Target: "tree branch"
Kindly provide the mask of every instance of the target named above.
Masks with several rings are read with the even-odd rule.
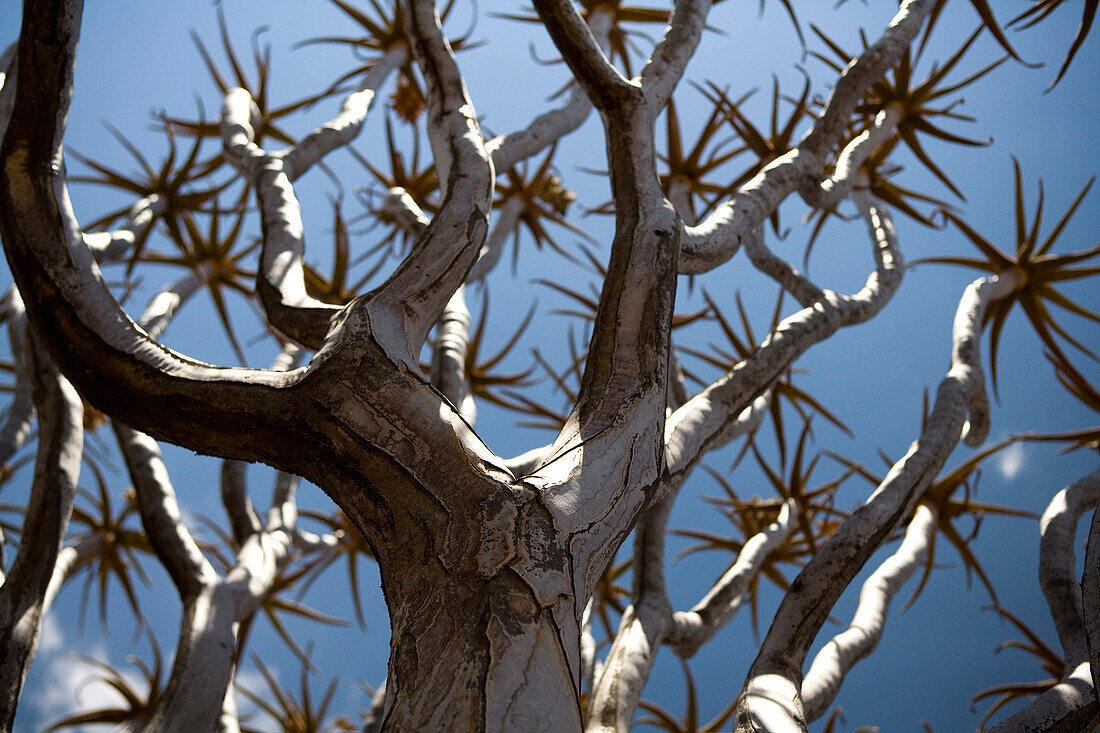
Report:
[[[851,116],[867,89],[897,63],[919,31],[934,4],[933,0],[906,0],[880,38],[847,66],[837,82],[824,110],[799,145],[771,162],[698,226],[684,228],[680,266],[681,274],[698,274],[708,271],[729,260],[738,251],[744,237],[763,222],[793,190],[807,186],[806,181],[817,181],[823,173],[826,157],[846,132]]]
[[[712,4],[712,0],[676,0],[671,16],[662,39],[658,42],[642,70],[639,79],[648,106],[655,119],[658,113],[666,106],[688,63],[694,54],[705,26],[707,14]]]
[[[477,410],[466,372],[466,362],[469,337],[470,315],[465,303],[464,286],[458,289],[449,302],[437,326],[431,366],[431,382],[450,402],[466,422],[472,426],[476,422]]]
[[[664,553],[667,522],[675,497],[669,496],[646,511],[636,526],[633,573],[634,577],[633,603],[624,613],[601,673],[592,691],[585,730],[591,733],[601,732],[618,733],[629,731],[639,702],[662,642],[672,622],[672,609],[667,595],[664,574]]]
[[[571,0],[534,0],[533,4],[557,48],[590,99],[600,110],[606,112],[611,108],[628,101],[639,102],[640,85],[626,79],[608,59],[592,31],[577,11]]]
[[[237,87],[226,94],[222,110],[222,139],[225,158],[236,167],[254,187],[261,212],[262,246],[256,289],[270,325],[286,337],[317,351],[323,343],[333,317],[341,309],[308,296],[305,287],[303,258],[304,244],[301,208],[293,189],[291,173],[301,174],[308,162],[316,162],[326,150],[324,145],[337,143],[345,132],[357,133],[363,120],[355,122],[338,118],[340,132],[319,135],[301,156],[290,156],[290,162],[299,167],[291,171],[285,154],[265,152],[254,141],[254,132],[249,121],[254,104],[248,91]],[[366,113],[367,105],[360,104],[361,109],[350,111]]]
[[[29,501],[22,528],[19,551],[0,589],[0,648],[5,651],[0,657],[0,728],[10,731],[24,679],[35,656],[50,583],[73,508],[83,446],[82,404],[74,389],[62,378],[40,345],[35,343],[30,350],[33,395],[40,426],[34,474]]]
[[[275,375],[255,370],[213,368],[181,356],[152,341],[127,318],[104,285],[74,218],[65,188],[60,142],[72,89],[72,74],[81,8],[80,0],[57,0],[26,6],[19,51],[22,73],[12,117],[0,151],[0,229],[8,260],[30,316],[59,366],[89,401],[128,423],[176,443],[203,452],[280,462],[302,452],[301,441],[286,439],[298,431],[288,414],[280,415],[288,399],[277,395],[296,380],[296,375]]]
[[[960,300],[953,329],[952,366],[938,389],[932,412],[920,437],[894,466],[864,505],[847,519],[802,570],[783,599],[739,697],[736,730],[748,732],[762,727],[776,731],[805,731],[806,723],[800,695],[804,657],[837,599],[874,552],[885,541],[941,469],[963,434],[975,431],[966,424],[967,413],[984,393],[978,349],[983,314],[990,301],[1009,296],[1019,284],[1019,277],[1007,272],[1004,277],[981,278],[968,286]]]
[[[18,290],[12,287],[5,296],[3,303],[4,316],[8,326],[8,334],[14,365],[15,384],[12,401],[9,405],[0,433],[0,465],[5,465],[24,444],[32,428],[34,409],[31,387],[33,378],[29,357],[30,348],[27,337],[28,327],[24,305]]]
[[[216,578],[216,572],[203,555],[183,521],[173,488],[158,445],[152,438],[127,427],[116,421],[112,421],[112,428],[118,441],[137,499],[137,504],[145,532],[151,547],[168,573],[183,600],[187,601]]]
[[[823,291],[791,265],[771,252],[764,243],[763,227],[759,227],[749,234],[744,243],[746,254],[756,269],[774,280],[803,307],[809,307],[825,298]]]
[[[720,630],[733,619],[753,581],[759,576],[760,569],[770,553],[785,542],[793,529],[797,510],[796,502],[791,499],[784,503],[776,520],[763,530],[746,540],[734,563],[703,598],[689,611],[674,614],[674,627],[667,642],[679,656],[686,659],[692,656]]]
[[[524,129],[505,135],[499,135],[486,143],[486,151],[491,156],[495,170],[499,173],[507,171],[517,163],[537,154],[580,126],[584,122],[593,106],[582,86],[574,83],[567,100],[560,108],[539,115]],[[609,38],[613,21],[612,13],[605,8],[597,7],[589,15],[588,26],[598,46],[606,55],[609,47]]]
[[[402,45],[395,45],[387,50],[372,66],[364,76],[358,91],[347,97],[342,105],[340,113],[336,118],[313,131],[299,142],[282,153],[286,173],[292,182],[311,168],[330,152],[348,144],[358,136],[378,90],[392,73],[408,62],[408,49]]]
[[[1100,505],[1100,468],[1055,495],[1040,521],[1040,550],[1039,579],[1062,645],[1066,669],[1061,680],[1029,703],[1026,707],[991,729],[990,733],[1012,733],[1016,731],[1043,730],[1064,733],[1094,729],[1100,721],[1100,703],[1098,699],[1095,643],[1089,631],[1096,628],[1096,617],[1085,612],[1095,610],[1096,568],[1087,562],[1093,554],[1093,541],[1098,523],[1094,515],[1086,558],[1085,576],[1080,587],[1076,582],[1074,545],[1077,525],[1084,513]]]
[[[838,693],[846,675],[856,663],[872,653],[882,636],[890,603],[899,590],[925,561],[937,519],[934,511],[926,505],[919,505],[911,519],[902,544],[863,584],[857,608],[849,627],[829,641],[816,655],[802,684],[801,691],[807,723],[816,720],[826,713]]]
[[[856,199],[866,222],[876,261],[876,270],[869,275],[863,289],[851,296],[841,296],[829,290],[822,291],[823,297],[813,305],[784,319],[756,350],[721,378],[703,390],[670,416],[666,442],[668,473],[674,476],[689,471],[704,454],[725,444],[725,432],[747,406],[756,399],[805,352],[843,327],[865,322],[881,310],[900,286],[904,269],[890,213],[865,192],[857,192]]]
[[[411,0],[406,15],[409,39],[428,86],[429,128],[443,192],[441,207],[400,266],[370,297],[369,312],[378,309],[379,318],[372,321],[375,337],[393,358],[411,365],[430,331],[476,260],[487,232],[494,177],[492,162],[485,149],[475,114],[451,50],[444,37],[434,5],[430,0]],[[383,319],[397,319],[401,326],[400,333],[382,331]]]
[[[1039,582],[1048,605],[1063,649],[1067,669],[1072,670],[1090,657],[1082,611],[1082,590],[1076,578],[1075,543],[1077,525],[1084,513],[1100,506],[1100,468],[1056,494],[1040,520],[1040,547]]]

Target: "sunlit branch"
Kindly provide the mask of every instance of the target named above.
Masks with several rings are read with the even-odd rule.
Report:
[[[888,71],[907,50],[934,4],[933,0],[907,0],[879,39],[849,64],[836,83],[825,109],[800,144],[769,164],[697,226],[684,228],[679,266],[682,274],[697,274],[708,271],[729,260],[741,246],[743,238],[770,216],[787,196],[809,180],[819,180],[824,168],[826,155],[842,139],[852,114],[868,88]]]
[[[363,733],[381,733],[384,713],[384,709],[386,698],[386,681],[384,680],[372,694],[369,708],[364,712],[363,719]]]
[[[34,657],[45,610],[44,603],[72,511],[77,485],[83,444],[82,403],[74,389],[63,379],[40,346],[35,343],[30,350],[33,398],[40,425],[36,458],[30,496],[23,523],[19,550],[0,588],[0,648],[5,652],[0,658],[0,728],[10,731],[25,676]]]
[[[375,334],[395,358],[411,362],[477,258],[487,231],[494,177],[491,159],[486,152],[474,111],[452,52],[443,34],[434,4],[423,0],[412,0],[407,10],[408,36],[427,85],[429,127],[436,168],[443,191],[443,200],[437,212],[406,258],[386,282],[373,293],[369,309],[378,308],[389,318],[399,318],[404,344],[392,343],[398,336],[394,334]]]
[[[29,359],[29,345],[27,337],[27,321],[23,302],[17,289],[12,287],[5,296],[2,305],[8,330],[8,335],[15,371],[15,385],[12,400],[8,407],[0,433],[0,465],[6,464],[10,459],[25,443],[33,425],[34,407],[31,391],[32,375]]]
[[[1090,658],[1085,636],[1081,588],[1076,576],[1075,546],[1077,525],[1084,513],[1100,506],[1100,470],[1097,470],[1056,494],[1040,520],[1040,543],[1039,581],[1055,624],[1064,653],[1067,669],[1072,669]]]
[[[116,421],[112,421],[112,426],[119,444],[135,493],[144,531],[154,552],[167,571],[181,597],[186,600],[198,593],[202,586],[211,583],[216,576],[215,570],[206,559],[184,524],[172,484],[162,458],[160,448],[152,438],[129,428]]]
[[[904,109],[897,103],[888,105],[877,114],[871,125],[845,146],[838,157],[834,174],[820,183],[807,183],[800,187],[799,191],[808,204],[818,209],[832,209],[850,194],[854,185],[866,185],[866,181],[858,181],[860,168],[877,148],[886,143],[895,134],[897,126],[904,116]]]
[[[229,685],[226,690],[221,712],[217,724],[217,733],[241,733],[240,722],[234,691],[234,685]]]
[[[536,0],[533,4],[555,44],[577,79],[595,105],[603,111],[626,100],[638,100],[639,87],[625,78],[606,56],[596,36],[584,21],[571,0]]]
[[[255,189],[260,208],[263,239],[256,289],[270,324],[286,337],[315,350],[323,344],[331,319],[340,309],[311,297],[306,293],[304,275],[304,238],[300,204],[294,192],[287,160],[282,154],[265,152],[255,142],[250,119],[254,104],[248,91],[237,87],[226,94],[222,110],[222,143],[226,157],[247,179]],[[359,126],[351,125],[350,129],[358,132]],[[326,136],[316,138],[332,142]]]
[[[168,209],[167,201],[156,193],[138,200],[131,208],[124,223],[119,227],[107,232],[83,233],[83,239],[97,262],[102,263],[118,260],[131,250],[142,234],[151,227],[155,219]]]
[[[765,560],[772,551],[786,541],[794,527],[797,506],[793,499],[784,503],[776,520],[763,530],[746,540],[733,564],[698,603],[690,611],[674,613],[674,627],[670,632],[667,642],[679,656],[686,658],[691,657],[735,616],[753,582],[758,576]]]
[[[151,299],[138,324],[154,339],[159,338],[179,308],[202,287],[203,281],[201,271],[192,271],[179,280],[167,286]]]
[[[765,245],[763,227],[758,227],[745,238],[744,245],[746,254],[756,269],[773,279],[803,307],[809,307],[825,298],[823,291],[810,280],[791,265],[777,256]]]
[[[738,702],[737,731],[747,731],[758,725],[774,731],[805,730],[806,721],[800,695],[804,657],[842,591],[909,512],[916,501],[934,479],[964,434],[976,435],[974,406],[985,396],[978,349],[983,313],[992,301],[1009,296],[1018,285],[1018,278],[1008,274],[978,280],[967,287],[959,303],[953,328],[952,364],[940,387],[921,436],[895,465],[864,505],[841,524],[829,540],[805,566],[784,597],[746,681]]]
[[[241,369],[216,369],[181,356],[148,338],[121,310],[103,282],[73,214],[65,186],[60,143],[71,90],[81,5],[77,0],[25,7],[19,54],[22,64],[13,114],[0,151],[0,228],[12,273],[22,292],[35,292],[34,303],[28,302],[28,315],[61,368],[89,401],[133,425],[195,450],[284,463],[294,452],[281,433],[279,388],[295,381],[296,377]],[[268,440],[256,442],[256,431],[269,432]]]
[[[674,614],[666,591],[664,551],[668,518],[682,481],[663,488],[665,497],[646,510],[635,529],[633,602],[624,614],[608,655],[595,678],[589,710],[587,731],[625,731],[629,729],[661,644],[672,645],[678,654],[689,656],[733,617],[742,596],[769,552],[789,531],[791,511],[784,509],[778,522],[786,529],[778,529],[776,525],[749,540],[734,567],[719,580],[714,589],[691,612]],[[763,401],[744,412],[728,436],[729,440],[752,433],[767,410]]]
[[[465,366],[469,343],[470,314],[465,302],[464,287],[460,287],[452,297],[437,325],[431,368],[431,382],[451,403],[467,423],[472,425],[476,422],[477,411]]]
[[[389,75],[408,62],[408,50],[403,46],[395,46],[377,59],[363,78],[358,91],[346,98],[337,117],[312,132],[282,154],[287,176],[293,181],[310,169],[326,155],[336,149],[348,144],[357,137],[375,98],[377,91],[385,82]]]
[[[839,328],[865,322],[881,310],[900,286],[904,268],[891,218],[887,210],[873,201],[869,194],[857,192],[856,200],[867,224],[877,269],[869,275],[864,288],[850,296],[842,296],[830,291],[823,291],[823,297],[814,304],[784,319],[752,354],[695,396],[670,416],[666,440],[666,460],[669,473],[673,475],[690,470],[704,454],[723,445],[725,432],[743,410],[755,400],[809,348],[835,333]]]
[[[640,74],[639,80],[648,105],[654,117],[666,106],[688,63],[694,54],[705,26],[707,13],[713,0],[676,0],[665,33],[657,44]]]
[[[801,693],[807,722],[812,722],[826,713],[835,699],[846,675],[856,663],[870,654],[881,639],[891,601],[903,585],[925,562],[931,539],[935,530],[936,516],[935,511],[925,505],[918,505],[900,547],[863,583],[857,608],[849,627],[829,641],[814,658],[802,684]]]
[[[1076,582],[1074,545],[1077,525],[1084,513],[1100,505],[1100,470],[1096,470],[1055,495],[1040,521],[1041,542],[1040,547],[1039,580],[1060,638],[1065,660],[1065,672],[1061,680],[1008,719],[990,729],[990,733],[1005,733],[1030,730],[1091,730],[1100,720],[1100,708],[1095,690],[1096,673],[1090,662],[1096,658],[1086,631],[1086,623],[1095,627],[1095,619],[1085,619],[1082,587]],[[1087,554],[1091,552],[1094,532],[1090,532],[1090,543]],[[1085,587],[1085,593],[1095,593],[1095,588]],[[1091,569],[1086,565],[1086,580]]]
[[[427,227],[430,222],[429,218],[408,193],[404,188],[394,187],[388,190],[377,209],[378,217],[385,221],[390,221],[396,224],[398,228],[415,238],[419,237]]]
[[[591,733],[601,732],[616,733],[629,730],[638,704],[663,640],[672,621],[672,609],[667,594],[664,575],[664,553],[667,522],[675,497],[669,496],[646,511],[635,529],[633,602],[624,614],[600,674],[592,691],[585,730]]]
[[[577,128],[584,122],[592,108],[592,104],[583,88],[579,84],[574,84],[565,103],[559,108],[542,114],[533,120],[527,128],[494,138],[486,143],[486,151],[491,156],[495,169],[498,173],[506,171],[517,163],[535,155]],[[588,25],[598,45],[607,54],[609,47],[609,37],[614,19],[608,9],[596,8],[588,17]]]
[[[1083,662],[1075,668],[1069,669],[1059,682],[1046,690],[1023,709],[997,725],[987,729],[989,733],[1019,733],[1025,731],[1052,731],[1070,733],[1094,730],[1100,721],[1100,710],[1094,690],[1088,662]]]
[[[581,676],[583,688],[591,695],[594,689],[596,680],[602,675],[603,667],[602,662],[597,655],[597,646],[592,629],[592,614],[594,603],[594,599],[589,599],[582,616],[580,646],[581,666]]]

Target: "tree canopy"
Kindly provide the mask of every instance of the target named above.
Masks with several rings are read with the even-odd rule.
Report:
[[[532,7],[311,0],[276,10],[248,2],[203,9],[150,6],[122,10],[67,2],[28,3],[19,45],[17,8],[1,10],[0,128],[4,133],[0,231],[15,281],[2,303],[10,344],[2,452],[0,632],[8,716],[23,690],[16,727],[217,725],[219,730],[325,730],[548,726],[583,720],[588,728],[826,730],[996,724],[1019,731],[1043,718],[1080,731],[1096,725],[1098,554],[1083,521],[1097,505],[1096,276],[1092,77],[1097,44],[1086,41],[1096,5],[1038,1],[1009,11],[981,0],[807,9],[791,3],[679,2],[673,6],[541,0]]]

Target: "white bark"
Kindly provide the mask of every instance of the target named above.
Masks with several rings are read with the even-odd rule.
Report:
[[[833,175],[821,182],[819,187],[801,187],[800,192],[805,200],[815,208],[826,209],[834,207],[850,194],[853,187],[860,184],[860,168],[877,148],[889,141],[896,131],[897,126],[904,117],[904,110],[898,103],[891,103],[876,115],[871,126],[855,137],[845,146],[838,157]]]
[[[1058,632],[1068,669],[1072,669],[1089,659],[1082,614],[1082,599],[1081,588],[1076,577],[1074,546],[1077,526],[1084,513],[1100,506],[1100,470],[1097,470],[1056,494],[1040,520],[1041,543],[1040,548],[1039,581]]]
[[[15,390],[0,432],[0,465],[6,464],[25,443],[33,425],[34,409],[30,386],[32,377],[30,370],[29,355],[29,345],[27,341],[27,321],[23,301],[17,289],[12,287],[5,296],[3,303],[3,309],[8,328],[8,336],[15,368]]]
[[[863,583],[856,612],[849,627],[829,641],[816,655],[802,683],[801,692],[807,722],[814,721],[825,714],[835,699],[846,675],[856,663],[872,653],[882,636],[890,604],[899,590],[925,562],[937,520],[935,511],[925,505],[918,505],[900,547]]]
[[[1085,661],[1074,668],[1067,668],[1068,672],[1057,684],[1047,690],[1022,710],[989,730],[989,733],[1087,733],[1095,731],[1100,723],[1100,708],[1093,688],[1089,664]]]
[[[152,226],[155,219],[167,210],[167,203],[160,195],[152,194],[137,201],[131,208],[123,225],[107,232],[83,233],[83,239],[98,263],[117,261],[126,255],[134,246],[142,234]]]
[[[580,126],[584,122],[592,108],[592,104],[581,86],[574,84],[565,103],[560,108],[544,113],[533,120],[527,128],[505,135],[500,135],[486,142],[486,151],[491,157],[497,173],[506,171],[519,162],[537,154]],[[607,9],[596,7],[590,15],[588,25],[598,45],[607,53],[609,36],[613,21],[612,13]]]
[[[743,238],[761,224],[791,192],[796,191],[805,179],[819,180],[823,172],[826,154],[844,135],[852,113],[871,84],[883,76],[907,50],[935,3],[930,0],[906,0],[879,39],[847,67],[836,84],[824,110],[798,146],[769,164],[697,226],[685,228],[679,267],[683,274],[697,274],[708,271],[729,260],[740,248]]]
[[[33,392],[36,411],[40,416],[40,432],[30,496],[23,524],[19,550],[0,586],[0,647],[5,653],[0,658],[0,729],[10,730],[24,680],[36,652],[52,575],[70,518],[77,487],[83,443],[81,399],[47,357],[39,344],[30,349]]]
[[[371,542],[382,574],[393,629],[389,677],[373,703],[371,725],[430,731],[461,723],[484,729],[567,730],[581,726],[581,681],[593,674],[588,728],[621,731],[629,727],[661,644],[687,657],[732,617],[770,552],[789,538],[798,502],[788,500],[773,525],[747,540],[735,563],[691,611],[674,614],[663,583],[665,524],[678,490],[704,455],[759,425],[775,382],[813,345],[878,313],[899,287],[904,267],[889,214],[860,184],[859,167],[896,129],[902,110],[889,105],[864,132],[848,140],[855,107],[916,38],[936,0],[906,0],[883,35],[844,71],[807,137],[766,167],[704,221],[696,223],[685,184],[661,191],[654,129],[703,33],[710,0],[676,0],[666,31],[638,76],[630,80],[608,60],[614,13],[598,6],[585,23],[573,0],[535,0],[536,9],[577,80],[563,106],[540,115],[524,129],[486,142],[432,0],[407,0],[407,41],[390,45],[334,119],[285,152],[264,151],[255,143],[253,99],[241,88],[226,93],[222,116],[223,153],[256,190],[264,229],[257,289],[273,330],[317,352],[307,369],[296,369],[289,349],[270,370],[218,369],[174,353],[155,341],[181,303],[203,283],[199,271],[157,295],[139,325],[129,320],[105,288],[94,261],[129,248],[167,205],[155,196],[138,202],[119,232],[83,235],[67,199],[60,144],[70,93],[80,2],[35,7],[19,52],[27,79],[18,108],[11,107],[14,51],[0,61],[0,131],[11,120],[3,149],[0,220],[19,287],[32,294],[27,313],[88,399],[151,434],[227,458],[221,486],[237,552],[232,570],[219,578],[187,530],[153,438],[115,423],[150,543],[178,589],[184,611],[170,688],[148,724],[148,730],[239,729],[230,686],[243,631],[295,547],[332,548],[342,537],[297,531],[294,470],[321,486]],[[494,177],[581,125],[595,104],[605,128],[617,226],[576,405],[554,443],[505,462],[471,431],[476,414],[465,365],[470,334],[463,286],[485,279],[522,211],[521,199],[505,200],[489,234]],[[848,668],[878,642],[891,597],[921,561],[935,517],[920,507],[900,550],[867,581],[853,625],[831,642],[802,681],[805,654],[838,596],[872,554],[909,515],[960,439],[976,446],[990,431],[978,346],[985,306],[1024,285],[1016,273],[977,281],[964,294],[954,326],[952,361],[924,433],[866,502],[811,560],[786,596],[740,696],[738,729],[799,730],[829,706]],[[353,141],[385,79],[414,57],[428,91],[427,123],[441,186],[440,207],[431,219],[401,189],[390,190],[378,210],[415,239],[405,260],[381,286],[340,309],[311,298],[305,289],[303,214],[292,184],[330,152]],[[688,400],[670,341],[678,273],[702,273],[729,259],[743,244],[752,263],[801,303],[747,358]],[[763,246],[762,223],[795,190],[816,206],[832,206],[850,194],[869,230],[875,265],[861,291],[849,296],[818,286]],[[1080,510],[1066,498],[1044,521],[1043,582],[1073,672],[1016,720],[1026,730],[1053,710],[1064,729],[1095,713],[1096,644],[1080,606],[1095,609],[1098,580],[1086,573],[1085,596],[1074,592],[1071,538]],[[591,591],[633,525],[637,524],[633,600],[601,671],[588,630]],[[258,513],[244,481],[244,460],[282,468],[271,507]],[[24,439],[30,411],[21,404],[0,434],[0,453],[8,458]],[[39,616],[83,550],[74,546],[55,563]],[[420,374],[419,354],[433,326],[437,331],[430,386]],[[839,147],[836,173],[826,179],[824,166]],[[22,318],[14,301],[7,309],[13,329]],[[0,621],[13,616],[0,601]]]
[[[1065,674],[1061,680],[1018,712],[991,729],[991,733],[1022,733],[1034,731],[1093,731],[1100,723],[1100,710],[1095,685],[1095,673],[1090,662],[1096,658],[1089,645],[1081,586],[1076,582],[1074,545],[1077,525],[1084,513],[1100,506],[1100,468],[1055,495],[1040,521],[1041,534],[1039,580],[1062,645],[1065,662]],[[1096,569],[1087,567],[1086,578]],[[1087,622],[1095,626],[1094,617]]]
[[[981,405],[985,398],[978,349],[983,314],[990,301],[1010,295],[1021,282],[1010,272],[1003,277],[982,278],[969,285],[961,298],[954,325],[951,368],[937,391],[936,400],[921,436],[892,468],[865,504],[843,523],[803,569],[783,599],[747,679],[738,702],[736,730],[805,731],[807,722],[800,693],[805,655],[840,594],[873,553],[883,543],[938,474],[960,438],[982,434]],[[965,420],[969,410],[971,422]]]
[[[761,532],[747,539],[733,564],[706,595],[689,611],[675,613],[674,618],[674,627],[668,642],[681,657],[687,658],[693,655],[719,631],[735,617],[752,583],[758,576],[764,562],[770,553],[785,542],[794,528],[797,505],[793,499],[784,503],[777,519]]]

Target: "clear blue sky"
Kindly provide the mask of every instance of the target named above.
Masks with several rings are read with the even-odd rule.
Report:
[[[1039,177],[1044,181],[1048,221],[1053,223],[1100,166],[1095,129],[1100,42],[1091,37],[1061,85],[1044,96],[1079,21],[1077,4],[1068,4],[1040,28],[1008,35],[1025,59],[1047,64],[1037,71],[1010,61],[965,92],[963,111],[978,122],[947,124],[952,133],[994,141],[981,149],[929,150],[969,199],[954,202],[974,228],[1006,250],[1013,248],[1011,155],[1022,165],[1029,210],[1033,210]],[[1013,650],[994,656],[995,647],[1018,634],[983,608],[990,600],[978,583],[971,590],[954,550],[940,546],[938,569],[916,605],[890,620],[880,649],[851,673],[839,698],[850,729],[877,724],[885,731],[916,731],[925,719],[938,731],[972,730],[978,718],[966,709],[971,695],[992,684],[1041,679],[1039,665]],[[820,344],[801,363],[797,382],[852,427],[854,440],[817,419],[815,449],[834,450],[881,472],[876,448],[898,457],[918,435],[922,390],[936,388],[948,362],[951,316],[971,272],[928,265],[909,271],[901,291],[879,319]],[[114,124],[155,162],[164,153],[163,137],[150,129],[150,110],[192,118],[199,98],[209,118],[221,104],[187,32],[196,29],[224,71],[214,8],[210,4],[119,1],[86,7],[67,146],[85,155],[130,171],[134,164],[100,121]],[[729,87],[733,97],[760,88],[744,109],[763,128],[773,73],[789,95],[801,90],[800,63],[817,81],[816,92],[825,93],[828,75],[821,62],[804,57],[780,3],[770,2],[759,17],[756,2],[719,4],[689,77]],[[538,64],[555,53],[539,28],[482,16],[472,37],[487,44],[459,57],[484,127],[500,133],[527,124],[564,81],[563,67]],[[344,33],[341,14],[322,0],[295,0],[276,4],[240,0],[223,4],[236,48],[247,57],[252,29],[266,25],[259,43],[272,45],[274,104],[290,102],[327,84],[352,64],[345,50],[325,46],[291,47],[305,38]],[[145,640],[131,648],[133,629],[117,587],[112,590],[110,636],[103,636],[93,607],[79,631],[79,580],[59,597],[26,689],[17,728],[29,733],[76,706],[68,685],[89,671],[68,653],[106,654],[117,665],[130,653],[150,659]],[[1048,432],[1088,427],[1098,420],[1059,389],[1039,343],[1018,313],[1010,318],[1001,344],[1001,405],[994,408],[992,440],[1027,431]],[[356,718],[366,701],[355,680],[377,685],[385,674],[387,622],[375,574],[362,571],[368,629],[292,624],[295,635],[312,641],[317,696],[334,676],[342,677],[332,711]],[[1058,643],[1036,581],[1038,550],[1037,522],[987,518],[973,547],[992,578],[1003,606],[1028,620],[1055,647]],[[980,500],[1041,512],[1054,492],[1095,467],[1095,455],[1082,451],[1058,457],[1055,447],[1028,444],[988,463],[976,488]],[[534,251],[526,241],[514,280],[503,266],[489,285],[494,326],[489,345],[503,344],[535,297],[544,311],[568,304],[532,281],[550,277],[580,290],[593,278],[575,266]],[[737,693],[756,648],[748,614],[743,613],[692,661],[704,718],[715,714]],[[809,270],[821,285],[845,292],[859,286],[870,265],[863,224],[832,222],[817,245]],[[602,137],[596,117],[561,144],[556,167],[583,207],[607,200],[606,180],[581,169],[601,167]],[[683,311],[692,310],[701,284],[733,314],[735,290],[749,306],[757,333],[767,327],[774,289],[741,260],[697,283],[694,300],[685,293]],[[892,4],[846,3],[837,13],[798,7],[811,49],[823,49],[808,30],[811,21],[849,50],[858,49],[861,24],[872,37],[888,19]],[[216,461],[168,448],[169,467],[185,511],[219,518]],[[193,356],[221,364],[234,358],[211,324],[208,299],[200,295],[170,329],[167,343]],[[330,241],[332,181],[316,170],[299,183],[311,261],[323,262]],[[713,553],[683,558],[670,573],[675,608],[689,608],[733,558]],[[144,596],[168,665],[175,642],[179,607],[162,571],[147,561],[154,591]],[[954,253],[972,254],[957,231],[924,229],[897,215],[906,259]],[[549,433],[514,429],[512,417],[486,408],[478,429],[497,452],[508,456],[547,441]],[[701,471],[678,503],[671,526],[723,530],[721,517],[697,499],[720,491]],[[956,0],[947,12],[928,58],[949,54],[979,23],[969,4]],[[672,710],[683,710],[683,678],[673,656],[665,651],[645,696]],[[299,667],[262,621],[250,642],[288,687],[296,690]],[[1100,193],[1093,191],[1061,239],[1061,252],[1093,247],[1100,218]],[[353,619],[341,568],[317,584],[304,601],[328,614]],[[351,191],[371,181],[347,155],[336,155],[331,162],[344,187],[344,215],[362,213]],[[129,202],[82,185],[73,191],[79,217],[86,220]],[[799,262],[807,234],[798,205],[783,208],[788,235],[775,250]],[[569,320],[549,313],[535,323],[550,335],[538,348],[561,363]],[[951,201],[951,194],[906,157],[902,184]],[[298,136],[335,114],[339,101],[329,100],[285,123]],[[686,135],[704,116],[700,93],[685,85],[677,97]],[[355,147],[372,161],[383,156],[379,108]],[[739,469],[729,480],[743,497],[772,495],[759,473]],[[959,68],[958,79],[1001,55],[985,35]],[[232,314],[243,340],[260,335],[254,309],[237,300]],[[177,273],[147,270],[132,312]],[[0,45],[16,38],[17,2],[0,5]],[[576,215],[572,219],[601,241],[606,256],[610,220]],[[852,480],[838,496],[837,507],[850,510],[866,495],[868,487]],[[1097,327],[1078,320],[1068,322],[1084,344],[1100,345]],[[857,582],[837,605],[834,615],[846,624],[857,601]],[[1095,285],[1070,290],[1084,307],[1100,308]],[[253,366],[269,359],[271,343],[255,343],[247,352]],[[250,473],[257,496],[266,497],[269,473],[256,467]],[[465,30],[471,7],[458,2],[451,33]],[[762,634],[778,599],[767,593],[760,601]],[[302,501],[328,512],[332,503],[314,489]],[[507,365],[521,370],[531,364],[529,343]],[[824,458],[815,477],[822,483],[840,471]],[[1075,353],[1076,362],[1095,384],[1100,369]],[[248,687],[263,689],[250,662],[241,673]],[[128,484],[121,468],[108,476],[116,494]],[[708,463],[720,471],[727,468],[734,452],[727,451]],[[5,487],[4,501],[12,501],[30,479],[24,469],[23,486]],[[352,247],[367,248],[378,233],[355,235]],[[96,686],[84,689],[84,705],[96,704]],[[494,4],[481,11],[515,11],[515,5]],[[960,446],[949,466],[971,454]],[[560,241],[571,247],[577,238],[562,231]],[[674,539],[669,556],[685,545]],[[841,629],[827,626],[821,640]],[[70,172],[85,172],[71,159]]]

